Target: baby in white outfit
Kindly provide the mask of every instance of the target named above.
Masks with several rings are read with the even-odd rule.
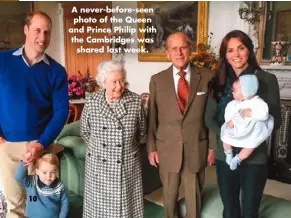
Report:
[[[242,75],[238,80],[233,83],[233,96],[234,100],[228,103],[225,110],[225,122],[221,128],[221,139],[224,144],[224,151],[226,155],[226,162],[230,165],[230,169],[234,170],[242,161],[250,156],[254,149],[267,139],[271,135],[274,124],[274,119],[269,113],[268,106],[260,97],[256,95],[259,85],[257,77],[254,75]],[[233,157],[232,146],[235,147],[244,148],[234,157]]]

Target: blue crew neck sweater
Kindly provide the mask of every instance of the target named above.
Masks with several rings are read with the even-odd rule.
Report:
[[[50,64],[49,65],[41,61],[29,67],[24,61],[21,55],[17,56],[13,55],[14,50],[9,51],[0,52],[0,136],[11,142],[15,142],[36,140],[45,147],[52,143],[62,129],[68,114],[68,92],[67,75],[65,69],[48,55],[46,55]]]
[[[39,180],[38,176],[26,175],[28,174],[27,169],[24,165],[22,161],[20,161],[18,166],[16,170],[15,177],[16,181],[26,190],[26,201],[25,216],[31,218],[66,218],[68,214],[69,208],[69,202],[67,192],[63,182],[58,179],[58,178],[49,186],[46,185]]]

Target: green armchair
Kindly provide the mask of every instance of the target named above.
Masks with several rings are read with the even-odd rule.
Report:
[[[76,215],[80,210],[82,206],[82,199],[84,191],[84,175],[85,153],[85,146],[84,142],[81,137],[79,131],[79,121],[77,121],[69,124],[65,125],[63,129],[57,138],[54,143],[63,146],[64,148],[63,154],[61,155],[60,172],[60,177],[69,191],[69,198],[74,212],[69,212],[75,215],[68,217],[80,217]],[[142,171],[144,194],[150,193],[161,186],[158,169],[151,166],[148,161],[146,152],[145,145],[141,145],[141,153]]]
[[[64,147],[64,151],[61,158],[60,171],[60,176],[62,180],[66,186],[69,191],[79,196],[83,196],[84,188],[84,175],[85,153],[85,145],[79,133],[79,122],[78,121],[65,125],[63,129],[55,141],[55,143],[60,145]]]

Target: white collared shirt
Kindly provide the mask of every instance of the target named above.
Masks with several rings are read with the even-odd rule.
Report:
[[[173,75],[175,90],[175,91],[177,95],[178,81],[180,78],[180,76],[178,74],[180,70],[179,70],[173,66]],[[184,71],[186,73],[185,76],[185,80],[187,81],[188,85],[189,88],[190,86],[190,81],[191,73],[190,62]]]
[[[14,52],[13,53],[14,56],[19,56],[21,55],[24,61],[28,67],[31,67],[27,62],[25,58],[24,57],[23,53],[24,45],[23,46]],[[49,61],[46,55],[44,54],[46,53],[44,53],[41,58],[34,63],[34,64],[38,63],[42,61],[48,65],[50,65]]]

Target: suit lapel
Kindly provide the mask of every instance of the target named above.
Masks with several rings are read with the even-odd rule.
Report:
[[[196,95],[198,86],[200,82],[201,78],[200,72],[197,68],[192,66],[191,69],[190,85],[189,90],[189,94],[188,99],[185,110],[184,115],[185,116],[188,110]]]

